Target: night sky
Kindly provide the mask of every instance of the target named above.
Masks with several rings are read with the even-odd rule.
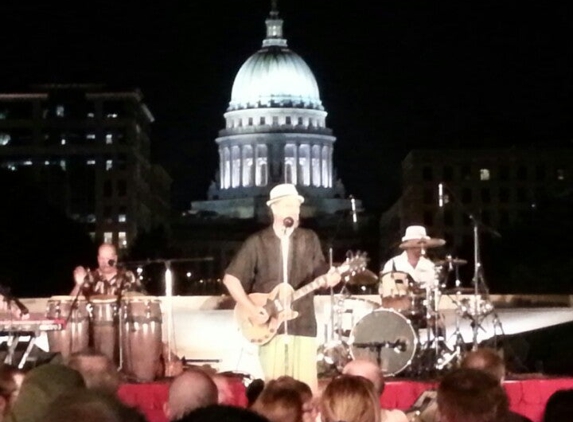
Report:
[[[571,36],[572,16],[566,2],[533,5],[529,2],[475,2],[445,1],[434,4],[425,1],[337,2],[322,0],[281,0],[279,8],[289,46],[306,60],[318,80],[323,103],[329,114],[327,122],[337,137],[334,163],[349,193],[359,198],[371,209],[387,206],[398,194],[400,161],[410,149],[420,147],[455,147],[548,144],[571,145],[573,122],[570,115],[573,84]],[[224,124],[222,116],[227,106],[234,77],[244,61],[259,48],[265,33],[264,21],[271,7],[268,0],[168,2],[122,2],[117,0],[67,3],[14,1],[3,3],[1,40],[0,91],[18,90],[31,83],[105,82],[111,87],[140,88],[156,120],[152,131],[153,159],[165,166],[174,179],[174,206],[184,210],[192,199],[203,199],[218,164],[214,139]]]

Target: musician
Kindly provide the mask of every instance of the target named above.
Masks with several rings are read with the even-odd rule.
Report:
[[[441,239],[433,239],[426,235],[426,229],[422,226],[409,226],[406,230],[400,246],[403,252],[387,261],[382,270],[383,278],[380,288],[380,293],[383,298],[405,295],[410,290],[410,285],[413,281],[418,288],[425,288],[428,283],[433,284],[436,277],[436,271],[434,263],[426,257],[423,251],[424,245],[430,245],[443,244]],[[398,276],[394,277],[384,277],[385,274],[397,273],[396,272],[404,273],[408,276],[404,278]]]
[[[270,319],[266,309],[253,303],[246,293],[268,293],[281,283],[287,283],[295,289],[307,284],[320,275],[325,275],[322,281],[322,286],[335,286],[340,280],[340,275],[334,271],[329,271],[316,232],[299,227],[300,208],[304,198],[298,194],[295,186],[291,184],[281,184],[272,189],[267,203],[272,213],[272,225],[249,237],[242,246],[227,269],[223,281],[230,294],[238,304],[248,311],[254,324],[263,324]],[[259,347],[259,357],[266,380],[275,379],[282,375],[287,375],[307,383],[316,391],[317,387],[316,353],[317,347],[316,341],[317,327],[312,294],[308,294],[293,304],[293,310],[300,312],[298,318],[281,325],[277,335],[270,342]]]
[[[73,273],[74,279],[76,283],[70,295],[75,296],[80,289],[85,296],[100,295],[116,295],[120,292],[132,292],[130,291],[145,293],[142,285],[132,272],[117,267],[117,252],[115,246],[104,242],[99,248],[97,257],[98,265],[98,269],[91,271],[81,266],[76,267]]]

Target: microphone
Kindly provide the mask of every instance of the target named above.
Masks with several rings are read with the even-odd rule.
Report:
[[[352,220],[354,224],[357,224],[357,216],[356,203],[355,199],[351,194],[350,196],[351,208],[352,216]]]
[[[294,224],[294,219],[291,217],[285,217],[283,220],[283,236],[286,236],[288,228],[292,227]]]
[[[108,265],[112,267],[115,266],[116,262],[115,260],[111,259],[107,261]]]
[[[443,184],[444,183],[439,183],[438,186],[438,204],[440,208],[444,208],[443,207],[445,203]]]
[[[4,296],[4,300],[9,303],[9,302],[13,302],[18,308],[19,309],[22,316],[30,314],[28,309],[18,298],[11,294],[10,288],[0,285],[0,294]]]

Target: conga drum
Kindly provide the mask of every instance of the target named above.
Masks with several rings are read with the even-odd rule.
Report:
[[[56,320],[67,322],[65,328],[59,331],[48,331],[47,334],[50,352],[60,353],[65,361],[69,358],[71,354],[88,349],[89,335],[88,325],[89,327],[87,301],[82,297],[78,298],[74,303],[75,296],[52,296],[48,301],[46,311],[46,318]]]
[[[120,338],[122,346],[122,372],[140,381],[153,381],[160,363],[160,358],[162,351],[162,313],[159,299],[151,296],[129,296],[122,299]]]
[[[117,365],[119,364],[119,345],[118,341],[117,312],[118,305],[116,296],[106,295],[95,295],[90,298],[90,304],[92,324],[93,344],[93,349],[107,356]]]

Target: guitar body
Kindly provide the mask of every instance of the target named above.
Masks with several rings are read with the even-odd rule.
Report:
[[[234,317],[244,337],[252,343],[262,345],[268,343],[275,335],[283,322],[297,318],[299,313],[292,310],[291,306],[295,301],[321,287],[325,279],[324,275],[318,277],[308,284],[295,291],[290,285],[282,283],[278,285],[268,294],[260,293],[253,293],[248,295],[249,299],[258,307],[264,307],[269,316],[269,320],[262,324],[258,324],[253,321],[248,310],[239,304],[236,305],[234,311]],[[366,260],[365,254],[359,254],[353,256],[347,256],[346,261],[334,270],[340,273],[347,271],[351,271],[355,273],[361,271],[365,268]]]
[[[270,317],[266,323],[262,324],[257,324],[252,321],[249,313],[242,305],[237,304],[234,310],[234,316],[244,337],[251,342],[259,345],[263,345],[267,343],[273,338],[283,322],[294,319],[298,316],[298,312],[292,310],[290,306],[292,297],[294,290],[290,285],[278,284],[269,294],[261,293],[253,293],[248,295],[249,299],[257,306],[264,307],[267,311]]]

